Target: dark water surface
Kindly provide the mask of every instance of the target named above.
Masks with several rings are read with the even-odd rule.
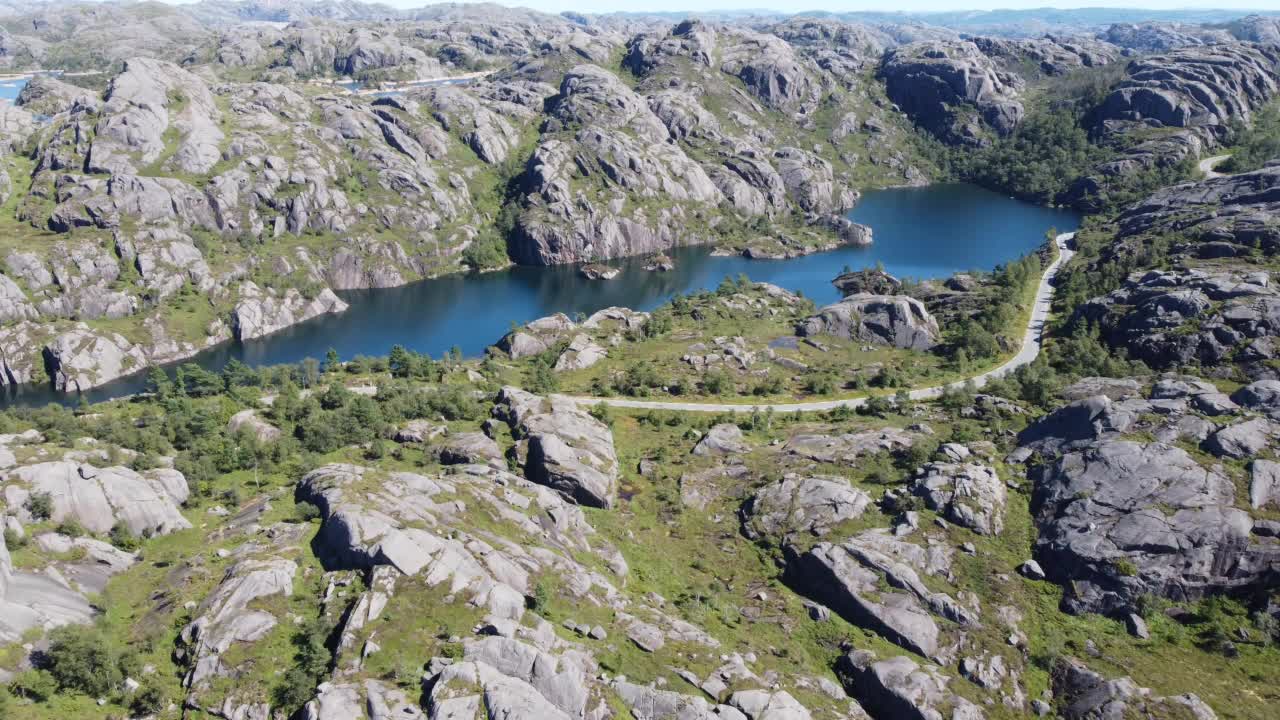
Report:
[[[677,267],[666,273],[642,271],[643,258],[617,261],[624,271],[613,280],[595,281],[582,278],[575,267],[517,267],[489,274],[457,274],[394,288],[339,293],[352,305],[346,313],[324,316],[257,340],[231,343],[202,353],[190,361],[215,371],[233,357],[253,366],[297,362],[307,357],[320,358],[333,347],[344,360],[359,354],[384,355],[395,343],[437,357],[457,345],[467,356],[477,356],[515,325],[556,312],[587,314],[612,305],[650,311],[676,294],[715,288],[724,277],[743,275],[799,292],[823,305],[839,298],[830,281],[847,265],[857,270],[881,262],[887,271],[900,277],[935,278],[966,270],[988,270],[1039,247],[1049,229],[1074,230],[1080,220],[1074,212],[1037,207],[972,185],[942,184],[921,188],[904,188],[867,192],[849,216],[873,228],[874,244],[865,248],[845,248],[789,260],[750,260],[739,257],[713,257],[707,248],[680,248],[671,253]],[[91,402],[141,391],[141,376],[118,380],[85,394]],[[68,400],[43,386],[22,389],[9,403],[34,404]]]

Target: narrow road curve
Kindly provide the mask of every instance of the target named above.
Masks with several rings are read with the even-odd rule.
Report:
[[[939,398],[949,389],[959,389],[970,383],[980,389],[990,380],[1001,378],[1018,368],[1034,361],[1041,351],[1044,329],[1049,315],[1054,289],[1052,283],[1062,265],[1075,254],[1067,247],[1075,232],[1059,234],[1055,239],[1059,255],[1044,271],[1036,291],[1035,301],[1020,349],[1012,358],[996,368],[949,384],[909,390],[911,400],[931,400]],[[743,404],[735,403],[707,403],[668,401],[654,401],[612,397],[604,398],[556,395],[579,406],[588,408],[601,403],[613,407],[700,412],[747,412],[771,410],[778,413],[829,410],[841,407],[857,408],[866,404],[867,397],[788,403]]]
[[[1226,175],[1213,169],[1222,162],[1231,157],[1229,153],[1205,158],[1198,163],[1198,169],[1204,175],[1205,179],[1212,179],[1225,176]]]

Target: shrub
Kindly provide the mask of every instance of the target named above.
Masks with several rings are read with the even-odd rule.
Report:
[[[85,529],[75,518],[68,517],[57,526],[56,531],[71,538],[75,538],[83,536],[87,533]]]
[[[810,394],[819,395],[828,395],[834,392],[836,388],[836,379],[831,373],[819,373],[810,375],[806,381],[805,388]]]
[[[65,626],[50,632],[47,654],[49,672],[60,689],[80,692],[93,697],[105,695],[115,689],[124,679],[120,654],[111,647],[106,640],[96,629],[79,626]]]
[[[139,688],[132,698],[129,705],[130,711],[136,716],[157,715],[169,705],[169,698],[164,688],[157,684],[149,681]]]
[[[315,680],[298,667],[293,667],[286,672],[281,683],[274,688],[272,693],[274,702],[277,707],[287,709],[286,712],[296,711],[311,699],[314,694],[316,684]]]
[[[1122,558],[1114,561],[1114,567],[1119,574],[1126,577],[1132,577],[1138,575],[1138,570],[1135,564],[1130,560]]]
[[[771,373],[763,379],[756,386],[752,388],[752,394],[758,396],[780,395],[784,390],[784,382],[781,376]]]
[[[300,522],[309,522],[320,517],[321,513],[320,508],[315,505],[308,502],[300,502],[295,505],[294,512],[294,518]]]
[[[713,370],[708,372],[703,376],[702,383],[705,391],[710,395],[722,395],[729,391],[734,387],[731,379],[724,371]]]
[[[118,521],[113,526],[110,531],[108,538],[112,545],[124,551],[131,552],[137,549],[141,544],[139,539],[123,521]]]
[[[526,374],[526,386],[531,392],[544,395],[548,393],[556,392],[559,388],[559,379],[548,362],[539,358],[533,361]]]
[[[551,588],[545,580],[539,580],[536,584],[532,594],[526,597],[526,607],[531,610],[540,614],[544,614],[548,608],[551,600],[552,592]]]
[[[597,420],[611,427],[613,424],[613,417],[610,407],[604,402],[598,403],[589,410],[589,414]]]
[[[33,518],[39,521],[47,520],[52,516],[53,508],[52,496],[46,492],[41,492],[30,495],[26,503],[26,508]]]
[[[316,618],[305,622],[291,638],[295,648],[294,666],[285,673],[282,683],[274,688],[273,693],[276,704],[285,711],[285,716],[290,717],[312,697],[316,686],[324,675],[328,674],[331,655],[325,643],[333,630],[322,619]]]
[[[911,446],[903,450],[899,454],[900,466],[907,470],[912,471],[930,461],[938,450],[939,444],[936,440],[923,437],[913,442]]]
[[[10,685],[11,691],[18,696],[37,702],[44,702],[51,698],[58,690],[58,684],[50,672],[42,669],[26,670],[17,675]]]
[[[882,417],[892,411],[893,406],[889,399],[883,396],[876,395],[867,398],[866,403],[858,409],[864,414]]]

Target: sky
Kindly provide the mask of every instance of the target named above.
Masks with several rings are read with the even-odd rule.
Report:
[[[968,10],[1107,7],[1170,10],[1188,8],[1280,10],[1280,0],[947,0],[644,0],[640,2],[612,0],[497,0],[502,5],[521,6],[551,12],[573,10],[582,12],[641,11],[676,12],[694,12],[712,10],[764,9],[797,12],[816,10],[839,11],[889,11],[922,12]],[[383,0],[386,4],[402,7],[417,7],[430,4],[430,0]]]

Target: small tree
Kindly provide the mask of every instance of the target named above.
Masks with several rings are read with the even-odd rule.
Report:
[[[323,373],[327,374],[336,372],[341,369],[341,362],[337,351],[333,348],[329,348],[326,353],[322,369]]]
[[[165,399],[171,396],[173,391],[173,383],[162,368],[152,365],[147,372],[147,390],[160,398]]]
[[[152,681],[148,681],[133,695],[129,707],[134,716],[148,716],[158,714],[169,705],[169,699],[164,687]]]
[[[303,359],[301,365],[301,369],[303,385],[308,388],[313,387],[319,382],[320,374],[320,363],[314,358],[308,357]]]
[[[393,377],[406,378],[410,376],[412,372],[413,359],[410,352],[401,345],[396,344],[392,347],[387,360],[388,368]]]
[[[67,536],[73,538],[84,536],[86,532],[85,528],[73,517],[67,517],[60,523],[56,529],[59,533]]]
[[[28,511],[35,520],[40,521],[47,520],[52,516],[53,510],[53,505],[52,496],[46,492],[38,492],[30,495],[27,500],[25,506]]]
[[[880,395],[874,395],[867,398],[866,402],[861,409],[865,414],[883,417],[891,411],[893,407],[889,400],[885,397]]]
[[[106,695],[120,685],[124,678],[119,655],[96,629],[73,625],[56,629],[49,634],[50,641],[47,653],[49,671],[61,690],[69,690],[95,697]]]
[[[127,524],[122,521],[117,521],[110,530],[109,537],[111,544],[120,549],[129,552],[136,550],[141,544],[139,539],[132,531]]]

